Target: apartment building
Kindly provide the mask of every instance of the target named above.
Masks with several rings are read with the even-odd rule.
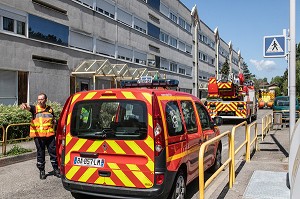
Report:
[[[51,101],[64,102],[70,94],[87,89],[101,89],[119,86],[119,81],[123,79],[132,79],[147,75],[169,78],[178,79],[180,83],[178,89],[190,93],[199,94],[199,97],[206,97],[207,83],[208,77],[216,75],[216,68],[221,66],[227,60],[231,64],[233,72],[238,72],[239,64],[242,59],[239,52],[233,51],[231,42],[227,43],[220,38],[217,31],[213,31],[203,22],[199,18],[198,14],[192,15],[190,10],[181,2],[177,0],[59,0],[1,0],[0,6],[0,103],[7,104],[26,102],[33,103],[39,93],[45,92]],[[195,76],[195,70],[199,71],[197,80]],[[200,26],[195,26],[196,21]]]

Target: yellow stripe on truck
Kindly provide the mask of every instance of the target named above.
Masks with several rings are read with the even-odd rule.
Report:
[[[121,154],[126,154],[126,153],[115,141],[111,140],[107,140],[107,142],[109,145],[116,153]]]
[[[88,182],[87,181],[92,175],[96,170],[97,172],[97,168],[91,168],[93,167],[89,168],[83,173],[85,174],[82,174],[78,181],[84,182]]]
[[[97,92],[89,92],[84,98],[84,100],[87,100],[92,99]]]
[[[136,97],[131,93],[133,92],[128,92],[122,91],[122,93],[125,97],[127,99],[136,99]]]
[[[72,166],[72,167],[66,174],[66,178],[68,179],[72,179],[73,177],[81,167],[82,166]]]

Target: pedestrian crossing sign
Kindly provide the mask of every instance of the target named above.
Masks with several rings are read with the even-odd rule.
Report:
[[[286,44],[285,45],[286,40],[285,36],[281,35],[277,36],[265,36],[264,39],[264,57],[284,57],[286,56],[285,52],[285,48]]]

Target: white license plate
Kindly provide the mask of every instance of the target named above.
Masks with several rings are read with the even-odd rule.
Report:
[[[74,165],[86,166],[97,167],[104,167],[105,160],[104,159],[96,158],[89,158],[77,157],[77,155],[74,159]]]

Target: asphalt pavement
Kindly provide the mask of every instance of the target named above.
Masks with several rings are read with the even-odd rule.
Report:
[[[289,148],[289,128],[283,127],[280,129],[275,129],[270,131],[265,137],[263,141],[259,140],[259,150],[252,153],[250,162],[245,162],[243,158],[236,160],[236,181],[231,189],[228,188],[228,168],[223,172],[223,177],[215,180],[219,182],[217,186],[211,185],[206,191],[205,198],[216,199],[266,199],[270,198],[283,199],[290,199],[290,191],[287,185],[288,164]],[[33,141],[30,142],[18,143],[19,146],[32,150],[32,152],[16,156],[6,157],[0,158],[0,167],[36,158],[36,149]],[[12,145],[7,145],[7,152],[14,146]],[[0,147],[0,151],[2,154],[2,144]]]

